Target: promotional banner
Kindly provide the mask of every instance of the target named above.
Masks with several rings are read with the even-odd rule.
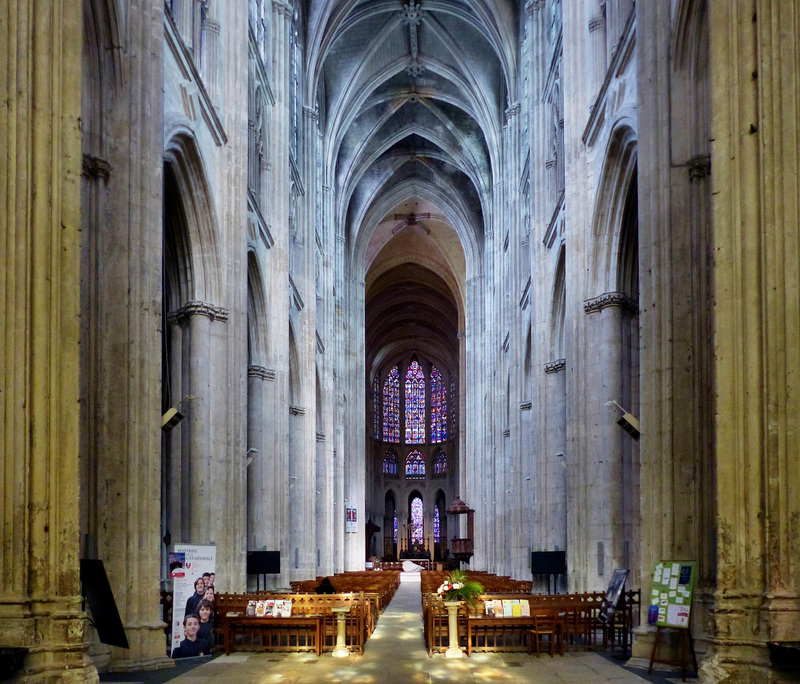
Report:
[[[357,516],[357,511],[356,507],[350,506],[346,506],[346,522],[345,533],[355,533],[358,531]]]
[[[206,587],[210,584],[214,585],[215,576],[216,546],[202,546],[186,544],[176,544],[169,556],[170,575],[173,580],[173,610],[171,630],[172,634],[170,654],[172,654],[184,638],[184,628],[183,623],[190,600],[194,600],[200,586],[198,580]]]

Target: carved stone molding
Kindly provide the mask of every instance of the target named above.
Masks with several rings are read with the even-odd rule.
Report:
[[[510,428],[507,428],[503,430],[503,436],[507,437],[510,436],[511,433]]]
[[[326,437],[325,433],[321,432],[317,432],[316,435],[316,441],[319,442],[324,442],[326,441]]]
[[[584,301],[584,310],[586,314],[596,313],[608,307],[618,307],[629,313],[634,314],[638,313],[638,309],[634,303],[628,296],[621,292],[612,292],[602,294],[597,297]]]
[[[318,124],[319,122],[319,113],[314,109],[307,106],[303,107],[304,116],[309,119],[311,119],[313,123]]]
[[[514,116],[518,115],[520,113],[521,109],[520,103],[514,103],[506,109],[505,114],[506,118],[509,119]]]
[[[289,412],[293,415],[304,416],[307,410],[303,407],[293,405],[289,405]]]
[[[269,381],[274,381],[277,372],[273,369],[269,369],[265,367],[256,365],[250,365],[248,368],[248,377],[255,377]]]
[[[588,28],[590,33],[595,31],[601,28],[605,25],[605,16],[601,15],[591,19],[588,24]]]
[[[209,303],[198,300],[194,300],[186,303],[178,309],[168,314],[168,321],[172,322],[181,320],[196,315],[205,316],[212,320],[217,320],[225,323],[228,320],[229,312],[226,308],[215,306]]]
[[[566,360],[562,358],[546,363],[544,367],[545,373],[549,374],[556,373],[566,368]]]
[[[523,411],[528,411],[532,409],[532,402],[528,401],[520,403],[520,410]]]
[[[202,29],[205,31],[209,31],[214,33],[218,35],[221,33],[221,25],[219,21],[212,19],[205,19],[202,24]]]
[[[273,0],[272,4],[274,13],[283,14],[286,18],[291,18],[293,13],[292,8],[290,3],[283,0]]]
[[[92,155],[84,154],[82,160],[82,174],[87,177],[96,179],[101,178],[107,182],[110,176],[111,166],[107,160]]]
[[[709,177],[711,173],[711,159],[709,154],[702,154],[689,159],[688,166],[690,181],[692,181]]]

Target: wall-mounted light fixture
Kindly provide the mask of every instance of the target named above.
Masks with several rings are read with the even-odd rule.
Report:
[[[641,433],[639,421],[629,412],[624,409],[616,400],[610,400],[603,405],[606,406],[613,405],[620,410],[624,414],[617,420],[617,424],[621,426],[625,432],[629,434],[633,439],[638,440]]]
[[[249,455],[252,453],[258,453],[258,449],[252,447],[247,450],[246,455],[246,467],[250,467],[248,466],[253,462],[254,458],[254,457]]]
[[[162,416],[162,423],[161,428],[163,432],[169,432],[186,416],[179,411],[179,407],[183,401],[191,401],[198,397],[194,395],[186,395],[173,407],[169,408]]]

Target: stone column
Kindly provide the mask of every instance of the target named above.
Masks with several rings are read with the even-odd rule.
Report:
[[[606,40],[606,0],[587,0],[586,14],[588,18],[588,40],[587,53],[588,61],[587,68],[590,73],[589,82],[590,91],[589,95],[592,100],[597,97],[606,75],[608,66],[608,56]]]
[[[28,681],[97,681],[97,672],[85,657],[85,617],[81,611],[78,574],[79,562],[79,345],[80,261],[81,85],[82,5],[74,0],[8,0],[0,11],[0,102],[0,224],[3,276],[0,286],[0,318],[4,335],[0,398],[3,421],[0,460],[4,465],[2,526],[3,530],[0,563],[4,571],[4,598],[0,615],[0,642],[4,645],[30,648],[23,665]]]
[[[797,475],[797,456],[800,451],[800,346],[800,293],[800,205],[797,191],[800,106],[796,84],[800,66],[800,8],[794,3],[764,0],[753,3],[709,3],[712,100],[712,215],[715,261],[716,441],[715,446],[718,504],[718,567],[712,655],[701,668],[705,681],[781,681],[779,673],[771,667],[767,642],[796,641],[800,629],[798,549],[800,545],[800,492]]]
[[[281,535],[275,550],[280,550],[282,559],[281,576],[274,578],[277,586],[288,586],[290,557],[289,529],[288,466],[289,423],[288,366],[289,361],[288,342],[289,299],[287,294],[288,278],[290,167],[289,162],[289,36],[291,17],[291,6],[283,0],[272,0],[272,69],[275,106],[273,110],[271,144],[269,149],[271,173],[270,204],[274,243],[269,252],[269,276],[266,283],[269,306],[269,319],[267,323],[268,340],[266,346],[268,350],[267,366],[275,371],[275,379],[266,398],[265,407],[266,425],[271,435],[270,443],[265,447],[269,453],[263,456],[273,459],[275,471],[273,509],[275,528]]]
[[[209,0],[204,18],[201,25],[202,47],[199,67],[206,90],[213,105],[220,108],[219,91],[218,87],[220,64],[220,36],[221,26],[218,17],[217,0]],[[228,77],[234,77],[228,70]],[[235,77],[241,78],[241,74],[236,74]],[[231,41],[238,40],[231,37]],[[245,36],[240,39],[244,40]]]

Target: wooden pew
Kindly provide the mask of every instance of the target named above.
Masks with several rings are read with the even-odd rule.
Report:
[[[316,650],[319,654],[324,650],[331,650],[335,647],[336,633],[336,622],[332,607],[350,606],[351,610],[346,617],[346,645],[355,652],[363,653],[364,644],[368,636],[366,624],[369,602],[362,594],[334,594],[330,595],[255,592],[240,594],[218,594],[215,600],[216,622],[227,653],[238,648],[236,637],[249,638],[251,646],[255,647],[255,638],[259,638],[259,647],[268,650]],[[246,613],[249,600],[292,599],[292,618],[247,618]],[[311,644],[309,631],[314,626],[315,640]],[[264,640],[268,633],[270,641],[265,644]],[[313,618],[320,626],[316,627]],[[301,638],[305,630],[305,638]]]

